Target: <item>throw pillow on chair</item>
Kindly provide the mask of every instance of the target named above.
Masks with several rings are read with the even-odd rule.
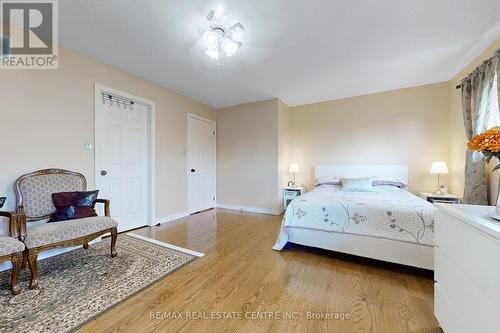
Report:
[[[66,192],[52,193],[52,200],[56,210],[56,211],[48,222],[55,222],[75,219],[79,219],[87,217],[98,216],[95,210],[95,206],[99,191],[95,190],[96,191],[82,191]]]

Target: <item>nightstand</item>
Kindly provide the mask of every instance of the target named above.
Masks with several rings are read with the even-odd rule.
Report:
[[[418,196],[432,203],[445,203],[456,204],[460,204],[460,198],[457,196],[451,194],[445,195],[431,193],[423,192],[419,192]]]
[[[297,187],[287,187],[283,188],[283,204],[285,210],[286,208],[291,201],[297,197],[305,193],[305,187],[301,186]]]

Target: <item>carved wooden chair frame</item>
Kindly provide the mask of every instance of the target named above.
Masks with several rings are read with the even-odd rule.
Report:
[[[0,256],[0,261],[10,260],[12,264],[11,281],[11,290],[13,295],[19,294],[21,291],[18,280],[20,272],[22,268],[23,252],[20,252],[11,254],[8,255]],[[11,212],[0,211],[0,216],[9,218],[9,233],[10,237],[17,239],[19,238],[19,233],[17,221],[17,216],[15,213]]]
[[[38,285],[38,277],[37,258],[40,251],[56,248],[75,246],[82,245],[84,249],[88,249],[88,243],[94,239],[107,233],[111,233],[111,257],[116,257],[117,253],[115,248],[117,237],[117,228],[113,227],[88,235],[83,236],[75,239],[67,240],[28,249],[26,248],[23,254],[23,258],[22,267],[24,267],[27,261],[31,274],[30,289],[35,289]],[[43,169],[22,176],[17,179],[15,185],[15,189],[17,200],[16,210],[19,223],[20,240],[25,241],[27,233],[27,223],[50,218],[53,213],[47,215],[34,217],[28,217],[25,212],[23,203],[24,199],[21,189],[21,183],[24,179],[35,176],[40,176],[52,174],[67,175],[73,175],[81,178],[83,185],[85,191],[87,184],[85,177],[79,173],[62,169]],[[96,202],[104,205],[104,212],[106,217],[110,217],[110,200],[106,199],[97,199]]]

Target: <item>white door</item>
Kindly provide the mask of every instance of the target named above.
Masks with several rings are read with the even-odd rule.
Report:
[[[189,213],[193,213],[215,207],[216,177],[216,127],[214,122],[191,115],[188,115],[188,142],[187,149],[188,171],[188,209]]]
[[[111,200],[111,216],[119,222],[118,230],[123,231],[148,225],[148,115],[147,106],[135,104],[133,109],[105,101],[105,103],[96,103],[96,187],[100,191],[99,197]]]

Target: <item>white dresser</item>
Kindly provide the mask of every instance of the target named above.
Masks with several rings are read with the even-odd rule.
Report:
[[[495,212],[495,207],[463,205],[436,204],[439,209],[435,218],[435,310],[435,314],[441,327],[446,333],[495,332],[500,332],[500,222],[496,222],[488,216],[488,212]]]

